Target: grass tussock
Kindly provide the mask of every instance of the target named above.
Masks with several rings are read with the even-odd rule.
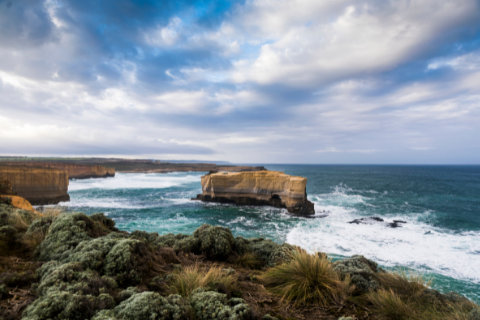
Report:
[[[454,303],[439,299],[433,298],[426,294],[431,283],[431,279],[426,279],[423,275],[415,273],[408,273],[404,270],[394,273],[388,273],[376,275],[382,287],[378,292],[372,292],[367,295],[367,299],[374,307],[379,319],[404,320],[428,320],[432,319],[441,320],[464,320],[468,319],[468,312],[473,308],[474,304],[469,302],[466,307],[465,302]]]
[[[397,272],[377,274],[377,277],[382,287],[386,289],[389,289],[398,294],[403,295],[416,295],[422,292],[426,289],[431,286],[431,279],[428,279],[423,275],[412,271],[408,272],[403,269]]]
[[[319,254],[309,254],[303,250],[299,250],[291,253],[290,259],[286,262],[280,265],[274,267],[266,271],[262,278],[269,290],[273,293],[282,297],[282,299],[293,302],[296,304],[308,304],[312,303],[327,306],[331,301],[340,302],[347,298],[350,293],[352,288],[349,279],[341,281],[338,274],[334,271],[331,262],[325,255]]]
[[[46,207],[48,208],[43,208],[41,212],[42,216],[49,217],[57,217],[61,214],[65,212],[65,208],[61,207]]]
[[[260,269],[263,265],[262,261],[253,253],[249,252],[246,253],[237,257],[234,261],[235,264],[242,267],[252,269]]]
[[[9,223],[12,227],[21,232],[23,232],[27,230],[30,224],[30,222],[26,217],[21,214],[20,214],[18,210],[17,210],[10,214],[9,217]]]
[[[39,230],[35,230],[35,231],[24,235],[22,240],[23,244],[29,252],[34,252],[36,249],[46,237],[49,231],[45,231],[40,229]]]
[[[212,266],[209,270],[204,270],[197,265],[193,265],[182,268],[182,270],[175,273],[172,279],[167,286],[167,292],[174,294],[178,294],[185,297],[189,297],[194,289],[205,287],[204,288],[214,289],[221,286],[231,292],[235,290],[237,279],[235,275],[228,275],[220,266]]]

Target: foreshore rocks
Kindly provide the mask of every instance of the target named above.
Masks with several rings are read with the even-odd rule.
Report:
[[[7,166],[0,166],[0,179],[9,181],[11,188],[17,195],[26,199],[33,205],[37,205],[56,204],[62,201],[69,201],[70,198],[67,192],[69,183],[67,171],[62,170],[46,168]]]
[[[315,213],[314,204],[307,199],[306,190],[307,179],[302,177],[288,175],[282,172],[270,171],[247,172],[224,172],[212,173],[202,176],[201,181],[203,193],[192,199],[208,202],[231,203],[238,205],[273,206],[279,208],[286,208],[290,213],[298,215],[311,215]]]
[[[16,162],[6,162],[2,165],[11,166],[24,167],[47,168],[67,171],[69,179],[81,179],[96,178],[100,178],[115,177],[115,169],[102,166],[98,165],[81,165],[62,162],[53,162],[31,161],[20,161]]]

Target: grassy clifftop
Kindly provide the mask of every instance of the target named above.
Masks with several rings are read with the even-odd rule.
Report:
[[[0,208],[0,319],[167,319],[190,319],[194,320],[223,319],[233,320],[338,319],[479,319],[478,306],[457,293],[442,294],[429,288],[424,279],[413,274],[385,272],[376,263],[361,256],[356,256],[333,263],[322,253],[310,254],[297,247],[286,244],[280,245],[262,238],[247,239],[235,237],[228,228],[204,225],[197,229],[193,235],[161,235],[139,231],[129,233],[116,230],[114,221],[100,213],[89,216],[81,213],[66,213],[52,212],[39,215],[29,211],[16,209],[7,203],[1,203]]]

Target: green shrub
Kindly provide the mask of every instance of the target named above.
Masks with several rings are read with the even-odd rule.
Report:
[[[83,241],[87,240],[91,240],[96,233],[96,227],[93,221],[84,214],[82,213],[75,213],[73,214],[63,213],[54,220],[45,239],[36,250],[36,255],[40,261],[48,261],[55,260],[62,261],[67,260],[72,251]]]
[[[144,292],[140,293],[134,294],[131,297],[121,303],[112,310],[104,311],[99,312],[92,320],[105,320],[109,319],[128,320],[134,319],[139,320],[186,320],[190,319],[190,307],[187,301],[179,296],[171,295],[169,297],[165,298],[154,292]]]
[[[115,223],[113,219],[107,217],[102,213],[95,213],[91,215],[90,214],[89,218],[94,221],[98,222],[101,226],[102,227],[111,231],[117,231],[117,229],[115,227]]]
[[[268,267],[272,267],[278,264],[283,262],[290,257],[290,253],[295,250],[295,247],[291,245],[285,243],[280,245],[268,239],[259,238],[245,239],[241,237],[237,237],[235,240],[235,250],[238,254],[242,255],[248,253],[253,253],[264,266]]]
[[[250,307],[246,303],[243,299],[235,298],[228,300],[225,294],[210,291],[206,291],[203,289],[198,289],[192,293],[190,300],[191,304],[195,312],[196,319],[201,320],[254,320],[258,318]]]
[[[96,239],[83,241],[79,243],[77,247],[71,251],[71,253],[65,260],[65,262],[69,262],[74,261],[80,262],[84,268],[88,268],[99,271],[103,269],[105,265],[105,261],[106,257],[109,253],[119,242],[118,240],[112,239],[106,237],[102,237]]]
[[[225,258],[232,253],[232,249],[235,241],[231,232],[230,229],[217,226],[213,226],[205,224],[200,227],[194,232],[194,236],[200,240],[200,247],[201,251],[211,258]]]
[[[22,320],[72,319],[70,320],[82,320],[91,318],[98,310],[113,308],[115,303],[113,298],[107,294],[101,294],[97,297],[88,295],[77,294],[59,290],[56,288],[52,288],[47,295],[36,300],[25,309]]]
[[[378,266],[376,262],[367,259],[360,255],[355,255],[351,257],[343,260],[333,262],[334,270],[340,274],[341,279],[349,277],[359,293],[365,293],[379,289],[379,283],[377,280],[377,275],[386,272]]]

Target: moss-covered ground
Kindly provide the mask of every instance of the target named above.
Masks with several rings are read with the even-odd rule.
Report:
[[[114,221],[100,213],[90,216],[80,213],[66,213],[43,216],[23,210],[16,210],[8,202],[0,203],[0,320],[92,319],[97,320],[118,319],[231,320],[344,319],[450,319],[479,320],[480,312],[477,305],[455,293],[443,294],[431,289],[423,279],[415,275],[389,273],[378,267],[376,263],[358,255],[333,263],[322,253],[309,254],[296,247],[261,238],[249,239],[234,236],[229,229],[204,224],[191,235],[161,235],[139,231],[129,233],[116,230]]]

